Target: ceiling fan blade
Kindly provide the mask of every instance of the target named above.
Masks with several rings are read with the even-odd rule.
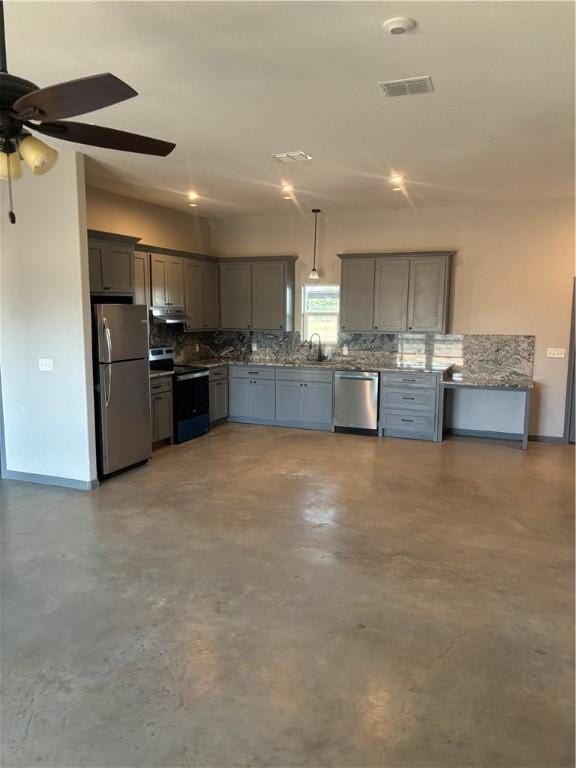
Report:
[[[19,98],[13,105],[13,110],[21,119],[44,120],[58,120],[91,112],[95,110],[115,104],[138,95],[136,91],[117,77],[109,73],[104,73],[98,75],[77,79],[35,90]]]
[[[67,141],[129,152],[160,156],[166,156],[176,147],[174,143],[105,127],[67,121],[37,124],[31,123],[26,123],[27,127],[42,134]]]

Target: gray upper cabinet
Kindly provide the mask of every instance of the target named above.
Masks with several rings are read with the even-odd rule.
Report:
[[[220,324],[220,302],[219,289],[218,266],[214,263],[202,263],[202,292],[203,314],[203,327],[209,329],[219,328]]]
[[[376,261],[376,269],[374,311],[374,330],[382,330],[399,332],[406,330],[406,314],[408,303],[410,263],[407,258],[392,258]]]
[[[133,294],[134,290],[134,245],[139,239],[93,231],[88,232],[88,244],[90,287],[91,293],[113,293],[127,295]]]
[[[135,251],[133,259],[134,268],[134,304],[150,306],[150,286],[149,263],[149,256],[146,252]]]
[[[447,262],[445,258],[423,257],[411,257],[410,262],[410,286],[408,308],[408,330],[421,332],[444,330],[446,325],[447,301],[447,282],[446,278]]]
[[[342,331],[373,331],[373,326],[375,259],[351,259],[342,261],[341,311],[340,326]]]
[[[285,264],[281,262],[263,262],[252,264],[252,328],[263,330],[285,330],[285,299],[286,295],[285,282]]]
[[[246,262],[230,263],[220,263],[221,322],[222,329],[248,329],[252,328],[251,285],[251,264]]]
[[[152,306],[156,308],[184,308],[184,291],[183,266],[181,257],[162,254],[152,253],[150,257],[151,288]]]
[[[450,261],[453,252],[425,252],[427,253],[342,255],[341,306],[341,330],[353,332],[373,331],[394,333],[408,331],[445,333],[447,329],[449,295]]]
[[[220,262],[221,328],[238,329],[281,331],[292,331],[294,314],[295,257],[263,257],[259,259],[235,259]]]
[[[187,327],[193,329],[198,329],[203,327],[202,275],[202,265],[195,262],[185,260],[183,264],[184,292],[184,296],[185,312],[188,319]]]

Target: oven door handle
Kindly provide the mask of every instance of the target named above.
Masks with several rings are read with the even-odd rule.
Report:
[[[210,372],[206,371],[204,372],[200,372],[181,375],[176,377],[177,382],[185,381],[198,378],[208,377]]]

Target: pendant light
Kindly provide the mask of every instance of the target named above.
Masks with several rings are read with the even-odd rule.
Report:
[[[312,213],[313,213],[315,217],[314,224],[314,240],[313,263],[313,268],[309,275],[308,274],[308,279],[319,280],[319,274],[316,268],[316,258],[317,236],[317,228],[318,214],[321,213],[321,209],[312,209]]]

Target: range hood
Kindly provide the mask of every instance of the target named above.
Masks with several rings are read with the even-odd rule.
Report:
[[[183,309],[164,309],[154,308],[151,310],[152,322],[156,324],[186,324],[190,322],[190,318],[185,313]]]

